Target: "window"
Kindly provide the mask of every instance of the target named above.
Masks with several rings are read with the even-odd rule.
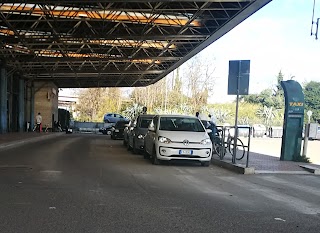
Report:
[[[150,123],[152,120],[151,118],[141,118],[139,127],[142,128],[148,128]]]
[[[199,132],[203,132],[205,131],[204,128],[200,122],[199,119],[195,118],[174,117],[161,117],[160,120],[160,125],[159,130],[174,131],[182,131]]]

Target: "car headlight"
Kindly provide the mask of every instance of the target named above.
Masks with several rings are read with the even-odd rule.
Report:
[[[168,138],[160,136],[159,139],[158,137],[159,142],[164,143],[171,143],[171,140]]]
[[[140,134],[136,137],[139,139],[144,139],[144,135]]]
[[[119,129],[115,129],[115,132],[119,132]]]
[[[210,142],[212,141],[208,138],[204,139],[200,142],[200,143],[204,145],[212,143]]]

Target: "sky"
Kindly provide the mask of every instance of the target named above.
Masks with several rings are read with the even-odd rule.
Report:
[[[274,0],[268,4],[201,52],[210,55],[215,59],[217,82],[213,95],[209,102],[221,102],[236,98],[233,96],[227,96],[228,65],[229,60],[251,60],[250,71],[250,75],[249,94],[258,93],[262,90],[271,86],[276,83],[276,77],[281,69],[285,80],[292,78],[302,84],[311,80],[320,81],[320,65],[318,60],[320,53],[320,41],[311,36],[311,26],[312,18],[313,0]],[[316,0],[316,4],[315,17],[320,17],[320,0]]]
[[[251,60],[250,71],[250,75],[249,94],[258,93],[264,89],[271,87],[276,83],[276,77],[281,69],[285,80],[292,78],[302,84],[312,80],[320,82],[320,66],[318,58],[320,54],[320,39],[315,41],[315,37],[310,35],[312,18],[313,0],[273,0],[268,4],[240,24],[201,52],[207,57],[211,55],[215,65],[216,86],[211,94],[210,102],[222,102],[234,100],[235,96],[228,96],[227,93],[228,68],[229,60]],[[320,0],[316,0],[315,18],[320,17]],[[60,94],[68,93],[68,90],[64,89]]]

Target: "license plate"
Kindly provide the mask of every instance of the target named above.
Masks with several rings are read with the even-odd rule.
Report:
[[[193,151],[191,150],[179,150],[179,154],[182,155],[192,155],[193,153]]]

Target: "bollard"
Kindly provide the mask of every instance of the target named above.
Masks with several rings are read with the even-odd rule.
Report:
[[[305,124],[305,130],[304,137],[303,152],[302,154],[305,158],[307,155],[307,150],[308,144],[309,132],[310,124]]]

